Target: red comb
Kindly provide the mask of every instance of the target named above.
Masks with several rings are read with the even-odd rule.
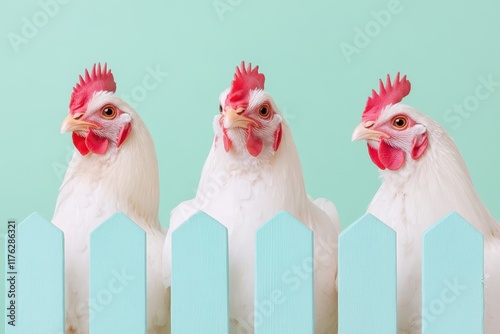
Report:
[[[408,95],[411,89],[411,84],[406,78],[406,74],[400,81],[400,74],[399,71],[396,75],[393,85],[391,81],[389,74],[387,76],[385,88],[381,78],[379,79],[380,87],[380,92],[378,93],[374,90],[372,90],[372,96],[368,98],[365,109],[362,116],[362,122],[371,121],[375,121],[379,116],[381,112],[386,106],[400,102],[404,97]]]
[[[250,62],[247,68],[245,68],[245,63],[243,60],[240,67],[236,67],[236,72],[235,72],[230,91],[226,99],[226,104],[227,104],[235,108],[239,106],[248,104],[249,94],[251,90],[258,89],[264,89],[265,76],[261,73],[258,72],[258,66],[252,69]]]
[[[79,78],[79,82],[74,86],[69,106],[71,114],[85,112],[88,103],[95,92],[103,91],[114,92],[116,91],[116,84],[114,80],[113,75],[107,68],[106,62],[103,67],[99,64],[94,64],[90,75],[87,69],[85,71],[85,79],[80,74]]]

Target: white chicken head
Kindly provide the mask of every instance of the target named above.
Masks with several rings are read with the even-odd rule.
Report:
[[[85,70],[85,78],[79,76],[79,81],[73,89],[69,107],[69,114],[64,121],[61,128],[61,132],[73,132],[72,137],[76,149],[84,156],[91,152],[95,154],[105,154],[110,147],[119,148],[126,140],[132,129],[132,117],[133,109],[121,99],[115,95],[116,85],[111,70],[108,70],[106,64],[101,68],[101,64],[94,64],[91,73]]]
[[[380,78],[380,92],[378,93],[372,90],[372,96],[368,98],[362,118],[362,123],[353,131],[352,141],[366,140],[370,158],[380,169],[399,170],[408,161],[415,161],[422,157],[428,146],[428,137],[425,119],[417,110],[399,102],[410,93],[411,85],[404,75],[402,79],[398,72],[392,85],[388,74],[385,88]]]
[[[240,67],[237,67],[231,87],[222,92],[219,97],[219,115],[216,115],[214,120],[215,144],[218,145],[221,140],[225,150],[229,154],[233,154],[241,158],[266,159],[273,155],[279,148],[282,136],[282,117],[269,94],[263,90],[265,78],[263,74],[258,72],[258,65],[253,70],[250,63],[247,68],[243,61]]]

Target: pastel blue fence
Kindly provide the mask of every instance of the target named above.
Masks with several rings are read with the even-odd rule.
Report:
[[[90,293],[91,299],[90,306],[90,332],[94,334],[123,333],[146,333],[146,237],[144,231],[122,213],[118,213],[95,229],[90,235]]]
[[[483,333],[483,236],[456,213],[451,213],[428,230],[423,237],[422,280],[422,304],[425,311],[422,323],[424,334]],[[339,299],[339,334],[369,333],[376,334],[397,334],[396,273],[396,233],[374,217],[367,214],[343,231],[339,239],[339,272],[338,277]],[[205,333],[216,334],[229,333],[228,248],[227,231],[225,227],[200,211],[174,231],[172,238],[172,333]],[[258,230],[256,237],[255,308],[251,318],[242,320],[255,324],[255,334],[301,333],[314,334],[313,270],[301,280],[300,288],[292,291],[282,278],[285,271],[296,265],[303,266],[306,259],[311,266],[314,254],[313,233],[288,213],[280,212]],[[6,260],[6,333],[65,333],[64,301],[64,272],[63,233],[36,213],[18,225],[16,232],[15,265]],[[146,333],[146,308],[145,233],[126,216],[119,212],[93,231],[90,238],[90,297],[101,302],[98,312],[91,307],[90,323],[91,333]],[[109,286],[110,279],[122,270],[135,279],[124,290],[115,295]],[[457,282],[467,287],[459,296],[442,295],[444,291]],[[15,326],[8,324],[11,300],[15,303]],[[16,293],[15,299],[8,296],[13,287]],[[11,249],[6,235],[6,255]]]
[[[424,236],[423,246],[423,289],[422,294],[424,315],[422,319],[423,334],[458,333],[483,333],[483,305],[484,255],[483,236],[458,214],[452,213],[439,223],[430,228]]]
[[[64,261],[63,234],[59,229],[35,213],[30,216],[17,228],[16,243],[9,243],[6,239],[6,254],[13,256],[6,261],[6,296],[8,303],[4,306],[7,310],[7,321],[15,320],[14,327],[7,322],[5,328],[7,334],[46,333],[64,333]],[[12,310],[15,311],[15,318],[11,318]],[[15,305],[9,302],[15,300]]]
[[[229,329],[228,288],[228,244],[226,228],[215,220],[200,211],[193,216],[176,230],[172,237],[172,289],[171,298],[177,303],[172,303],[171,310],[171,325],[173,333],[228,333]]]
[[[397,333],[396,265],[396,233],[390,228],[372,215],[367,214],[346,229],[339,237],[339,274],[338,278],[339,298],[339,333]]]

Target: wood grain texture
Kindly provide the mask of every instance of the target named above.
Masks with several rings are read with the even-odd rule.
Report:
[[[423,241],[422,300],[422,324],[423,334],[478,334],[483,333],[483,280],[484,264],[483,235],[456,213],[451,213],[425,232]]]
[[[483,332],[483,309],[484,243],[482,235],[456,213],[451,213],[426,231],[423,239],[422,280],[423,334],[478,334]],[[254,320],[255,334],[314,333],[314,317],[313,232],[286,212],[280,212],[257,231],[256,243],[255,298]],[[228,243],[227,228],[200,211],[179,227],[172,235],[172,334],[197,333],[229,334]],[[369,213],[342,232],[339,238],[339,334],[395,334],[397,330],[396,265],[396,233]],[[91,333],[146,333],[146,237],[144,231],[122,213],[118,213],[93,231],[90,242],[90,255]],[[64,305],[64,248],[63,233],[53,225],[35,213],[20,224],[17,230],[16,259],[16,327],[5,325],[6,333],[38,333],[63,334],[65,326]]]
[[[46,333],[53,334],[64,333],[65,327],[64,294],[64,254],[63,233],[59,229],[36,213],[33,213],[17,227],[16,254],[16,270],[17,274],[16,285],[16,327],[6,325],[6,334]],[[7,268],[7,279],[11,270]],[[6,288],[10,286],[7,281]]]
[[[293,333],[314,334],[314,259],[313,232],[287,212],[280,212],[257,231],[256,273],[255,288],[254,323],[254,334],[286,334]]]
[[[90,235],[90,334],[125,333],[146,333],[146,235],[142,229],[122,213],[118,213],[97,227]]]
[[[339,295],[339,334],[393,334],[397,333],[396,243],[396,232],[370,214],[366,214],[361,218],[342,232],[339,238],[339,275],[338,279]]]
[[[172,334],[208,333],[213,334],[229,334],[228,283],[228,241],[226,228],[209,216],[202,212],[198,212],[172,232],[172,286],[171,298],[172,302],[171,313]]]

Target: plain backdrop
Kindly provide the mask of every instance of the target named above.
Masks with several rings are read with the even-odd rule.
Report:
[[[364,143],[351,143],[351,133],[360,120],[368,96],[380,77],[402,71],[412,83],[412,91],[405,101],[440,122],[454,138],[468,165],[479,194],[496,218],[500,220],[500,149],[499,145],[500,83],[499,3],[494,1],[369,0],[357,1],[267,1],[263,0],[145,1],[141,2],[54,0],[27,1],[4,0],[0,16],[0,232],[5,233],[7,218],[22,220],[35,210],[50,220],[60,185],[73,148],[69,134],[59,134],[60,124],[67,113],[71,91],[80,74],[96,62],[107,62],[114,73],[118,94],[134,105],[147,125],[156,143],[161,175],[161,222],[167,227],[170,212],[178,203],[194,196],[202,166],[212,142],[212,118],[218,111],[218,94],[230,85],[235,67],[243,60],[259,66],[266,77],[266,87],[289,123],[301,158],[308,192],[314,197],[327,197],[336,203],[344,228],[362,215],[379,186],[378,171],[370,160]]]

